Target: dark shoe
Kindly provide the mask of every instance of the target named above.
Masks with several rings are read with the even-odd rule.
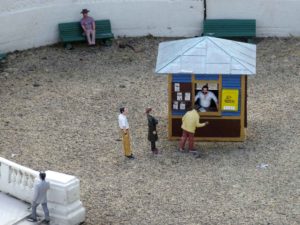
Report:
[[[159,154],[158,148],[157,150],[156,148],[151,150],[153,154]]]
[[[50,222],[50,220],[49,220],[43,219],[45,220],[40,221],[45,224],[49,224]]]
[[[125,156],[130,159],[134,159],[136,158],[132,155],[128,156]]]
[[[157,155],[161,153],[157,150],[154,150],[153,153],[155,155]]]
[[[28,216],[27,221],[32,222],[37,222],[37,219],[34,219],[30,217],[29,218]]]

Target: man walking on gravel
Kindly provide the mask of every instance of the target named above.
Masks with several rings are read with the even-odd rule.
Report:
[[[132,153],[130,144],[129,127],[128,121],[127,119],[128,109],[125,107],[121,107],[120,109],[120,113],[118,117],[119,126],[121,130],[123,145],[124,154],[127,158],[132,159],[134,159],[135,158]]]
[[[32,203],[32,213],[30,217],[27,220],[31,222],[37,222],[36,210],[39,204],[41,204],[45,215],[45,219],[43,221],[44,223],[48,223],[50,222],[49,211],[47,205],[47,191],[49,190],[50,186],[49,182],[45,180],[46,176],[46,173],[44,172],[40,172],[39,176],[40,180],[34,186],[34,191]]]
[[[189,142],[189,152],[194,153],[196,153],[196,150],[194,148],[194,134],[197,127],[203,127],[209,124],[207,123],[209,122],[201,123],[200,122],[200,117],[198,112],[200,107],[195,105],[194,108],[186,113],[185,114],[182,119],[182,125],[181,127],[183,131],[179,146],[179,150],[182,152],[184,152],[184,148],[187,138]]]

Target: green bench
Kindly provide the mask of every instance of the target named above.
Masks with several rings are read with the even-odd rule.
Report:
[[[63,45],[69,44],[72,42],[82,41],[86,41],[86,37],[79,22],[71,22],[67,23],[61,23],[58,25],[59,29],[59,34],[60,40],[65,44]],[[97,20],[96,22],[95,20],[96,30],[96,37],[95,35],[96,40],[104,40],[105,42],[106,43],[110,43],[111,45],[111,41],[114,37],[114,36],[111,30],[111,25],[110,20]]]
[[[225,38],[247,38],[248,42],[253,42],[253,38],[257,37],[256,36],[256,20],[252,19],[208,19],[203,21],[203,36],[209,36]]]
[[[0,61],[5,59],[7,55],[5,54],[7,53],[0,53]]]

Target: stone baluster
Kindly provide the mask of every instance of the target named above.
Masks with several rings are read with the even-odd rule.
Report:
[[[20,170],[16,169],[15,168],[16,172],[17,175],[16,176],[16,181],[15,185],[18,186],[20,185],[22,177],[22,174]]]
[[[27,177],[27,173],[24,172],[22,176],[21,183],[21,188],[25,190],[27,190],[27,181],[28,183]]]
[[[10,182],[13,184],[15,184],[16,180],[16,175],[17,177],[16,170],[14,168],[10,167],[11,174],[10,179],[11,177]]]
[[[28,175],[28,188],[31,190],[33,187],[35,177],[31,175]]]
[[[11,167],[8,167],[8,183],[12,183],[12,172],[13,172]]]

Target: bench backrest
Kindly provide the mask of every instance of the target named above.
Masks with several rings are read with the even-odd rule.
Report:
[[[81,36],[83,32],[82,28],[81,27],[80,22],[70,22],[68,23],[63,23],[59,24],[59,30],[60,36],[65,36],[63,37],[70,36]]]
[[[96,33],[100,34],[103,33],[111,33],[111,25],[110,20],[106,19],[108,20],[99,20],[95,21],[96,29]]]
[[[63,42],[76,41],[80,41],[85,40],[85,36],[83,34],[83,30],[81,26],[80,22],[71,22],[67,23],[60,23],[59,26],[59,34],[60,38]],[[95,21],[96,29],[96,39],[114,38],[112,37],[114,36],[111,32],[111,27],[110,20],[106,19],[103,20],[99,20]]]
[[[81,27],[80,22],[71,22],[67,23],[63,23],[59,24],[59,31],[61,35],[76,35],[76,34],[80,35],[84,32],[83,31]],[[97,20],[96,22],[95,20],[96,29],[96,33],[111,33],[111,25],[110,20]]]
[[[256,35],[256,20],[250,19],[206,19],[208,20],[204,20],[203,27],[203,35],[207,36],[222,37],[255,37]]]

